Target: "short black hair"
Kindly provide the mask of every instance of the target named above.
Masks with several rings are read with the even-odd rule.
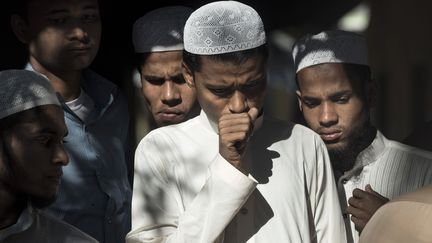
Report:
[[[229,62],[237,65],[244,63],[250,59],[256,57],[263,57],[266,62],[268,58],[269,52],[267,44],[265,44],[258,47],[251,49],[239,51],[229,53],[210,55],[203,55],[193,54],[184,50],[183,53],[183,61],[188,67],[192,73],[201,71],[201,57],[205,56],[206,57],[214,61]]]

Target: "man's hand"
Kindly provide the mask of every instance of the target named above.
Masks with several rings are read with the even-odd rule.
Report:
[[[245,151],[250,135],[252,134],[254,121],[255,121],[258,115],[258,109],[254,107],[247,112],[239,113],[223,113],[219,120],[219,152],[221,156],[238,169],[244,173],[246,172],[242,166],[242,157]]]
[[[372,189],[369,184],[365,186],[365,191],[357,188],[353,190],[353,197],[349,198],[348,202],[349,206],[348,205],[347,211],[351,216],[351,220],[355,224],[357,231],[361,232],[369,220],[372,216],[378,209],[380,207],[389,201],[389,199],[381,195]]]

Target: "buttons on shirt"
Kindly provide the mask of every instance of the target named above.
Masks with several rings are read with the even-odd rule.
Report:
[[[245,207],[243,207],[240,209],[240,213],[244,215],[246,215],[248,213],[248,209]]]

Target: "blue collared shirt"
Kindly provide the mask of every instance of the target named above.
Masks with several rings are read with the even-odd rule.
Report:
[[[57,200],[47,209],[50,213],[73,225],[101,242],[111,243],[121,243],[130,229],[131,215],[131,187],[128,180],[127,167],[126,161],[130,159],[127,154],[128,148],[128,133],[129,117],[127,103],[117,86],[90,70],[85,70],[81,82],[81,88],[94,100],[95,106],[90,117],[84,122],[77,116],[63,103],[65,122],[69,131],[64,144],[69,156],[69,164],[63,168],[63,175]]]

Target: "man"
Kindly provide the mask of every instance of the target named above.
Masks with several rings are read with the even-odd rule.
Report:
[[[21,8],[11,18],[12,27],[18,39],[27,45],[29,54],[27,69],[33,70],[46,76],[61,97],[65,120],[69,133],[65,140],[65,146],[70,158],[70,165],[65,168],[58,199],[49,207],[48,211],[63,220],[75,226],[101,242],[123,242],[126,234],[130,229],[130,216],[131,190],[127,172],[127,139],[129,118],[126,100],[114,84],[88,69],[98,50],[101,30],[98,0],[57,1],[41,0],[29,0],[22,2]]]
[[[186,22],[184,34],[185,51],[183,61],[183,72],[186,82],[196,90],[197,98],[203,110],[199,116],[182,123],[153,130],[140,142],[135,155],[136,172],[135,184],[145,185],[146,191],[133,190],[136,203],[132,206],[140,221],[133,222],[133,231],[128,234],[126,242],[257,242],[345,242],[345,233],[339,206],[336,204],[337,194],[329,160],[324,145],[317,135],[305,127],[264,117],[262,109],[266,90],[266,64],[268,52],[263,24],[259,15],[253,8],[235,1],[220,1],[207,4],[193,12]]]
[[[416,191],[402,195],[392,200],[377,211],[370,220],[363,231],[360,237],[360,243],[404,243],[408,242],[413,243],[426,243],[431,242],[432,236],[432,232],[430,229],[430,225],[432,225],[432,185],[428,185]]]
[[[360,35],[344,31],[335,30],[322,32],[315,35],[308,35],[301,39],[295,44],[293,52],[296,69],[298,88],[297,92],[300,108],[309,127],[319,134],[327,146],[335,175],[337,179],[341,205],[347,228],[349,242],[357,242],[359,234],[373,213],[390,198],[428,184],[432,183],[432,154],[385,138],[370,122],[370,111],[374,102],[374,86],[367,60],[367,51],[365,38]],[[352,222],[350,223],[349,214]]]
[[[54,201],[57,195],[63,166],[68,165],[68,157],[63,145],[63,140],[67,133],[67,129],[64,121],[62,109],[55,93],[48,80],[34,72],[22,70],[9,70],[0,72],[0,207],[0,242],[7,243],[18,243],[33,242],[37,243],[54,242],[98,242],[72,226],[52,217],[40,210]]]
[[[167,125],[176,124],[198,115],[199,109],[196,100],[195,90],[187,85],[182,75],[181,68],[183,49],[183,30],[185,22],[193,10],[191,8],[180,6],[172,6],[155,9],[146,14],[137,20],[134,25],[132,38],[137,60],[137,69],[140,74],[142,93],[145,99],[148,110],[151,114],[151,118],[155,127],[159,127]]]

